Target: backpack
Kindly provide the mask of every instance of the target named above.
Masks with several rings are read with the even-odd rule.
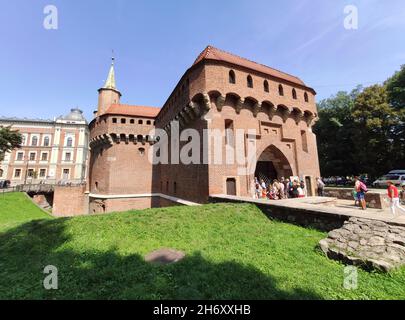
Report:
[[[368,189],[367,186],[362,182],[360,182],[360,190],[366,193],[367,191],[368,193]]]

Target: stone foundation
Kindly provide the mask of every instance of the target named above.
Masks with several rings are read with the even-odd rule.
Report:
[[[377,269],[387,272],[400,266],[405,264],[405,227],[388,224],[387,222],[351,217],[340,229],[336,229],[329,232],[328,238],[321,240],[319,244],[322,250],[329,258],[360,266],[369,269]]]

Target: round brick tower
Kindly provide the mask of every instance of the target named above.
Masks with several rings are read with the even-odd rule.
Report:
[[[105,85],[99,89],[98,108],[95,118],[89,123],[90,135],[90,144],[91,152],[89,169],[90,213],[95,213],[150,208],[155,200],[152,193],[153,167],[148,158],[148,153],[154,142],[151,132],[154,128],[154,121],[160,109],[158,108],[120,104],[121,93],[117,90],[115,82],[114,59],[113,59]]]

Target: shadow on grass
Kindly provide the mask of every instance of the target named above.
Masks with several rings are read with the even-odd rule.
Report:
[[[100,251],[81,248],[71,240],[72,235],[65,231],[67,219],[32,221],[0,235],[0,299],[322,299],[317,295],[299,288],[289,291],[282,290],[275,279],[264,274],[252,266],[242,265],[233,261],[216,263],[205,259],[198,251],[187,255],[184,259],[174,264],[166,265],[153,265],[145,262],[142,256],[138,254],[124,255],[112,246],[108,251]],[[45,290],[42,283],[45,276],[42,271],[46,265],[55,265],[58,269],[58,290]]]

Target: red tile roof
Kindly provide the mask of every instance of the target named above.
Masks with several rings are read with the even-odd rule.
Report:
[[[138,106],[132,105],[116,104],[112,104],[106,111],[104,114],[115,114],[120,115],[137,116],[148,117],[152,118],[156,117],[160,110],[161,109],[156,107]]]
[[[298,84],[305,86],[304,82],[297,77],[291,75],[272,68],[249,60],[230,53],[224,51],[211,46],[207,46],[201,54],[197,58],[193,64],[194,66],[198,63],[203,60],[212,60],[221,61],[240,66],[256,71],[289,81]]]

